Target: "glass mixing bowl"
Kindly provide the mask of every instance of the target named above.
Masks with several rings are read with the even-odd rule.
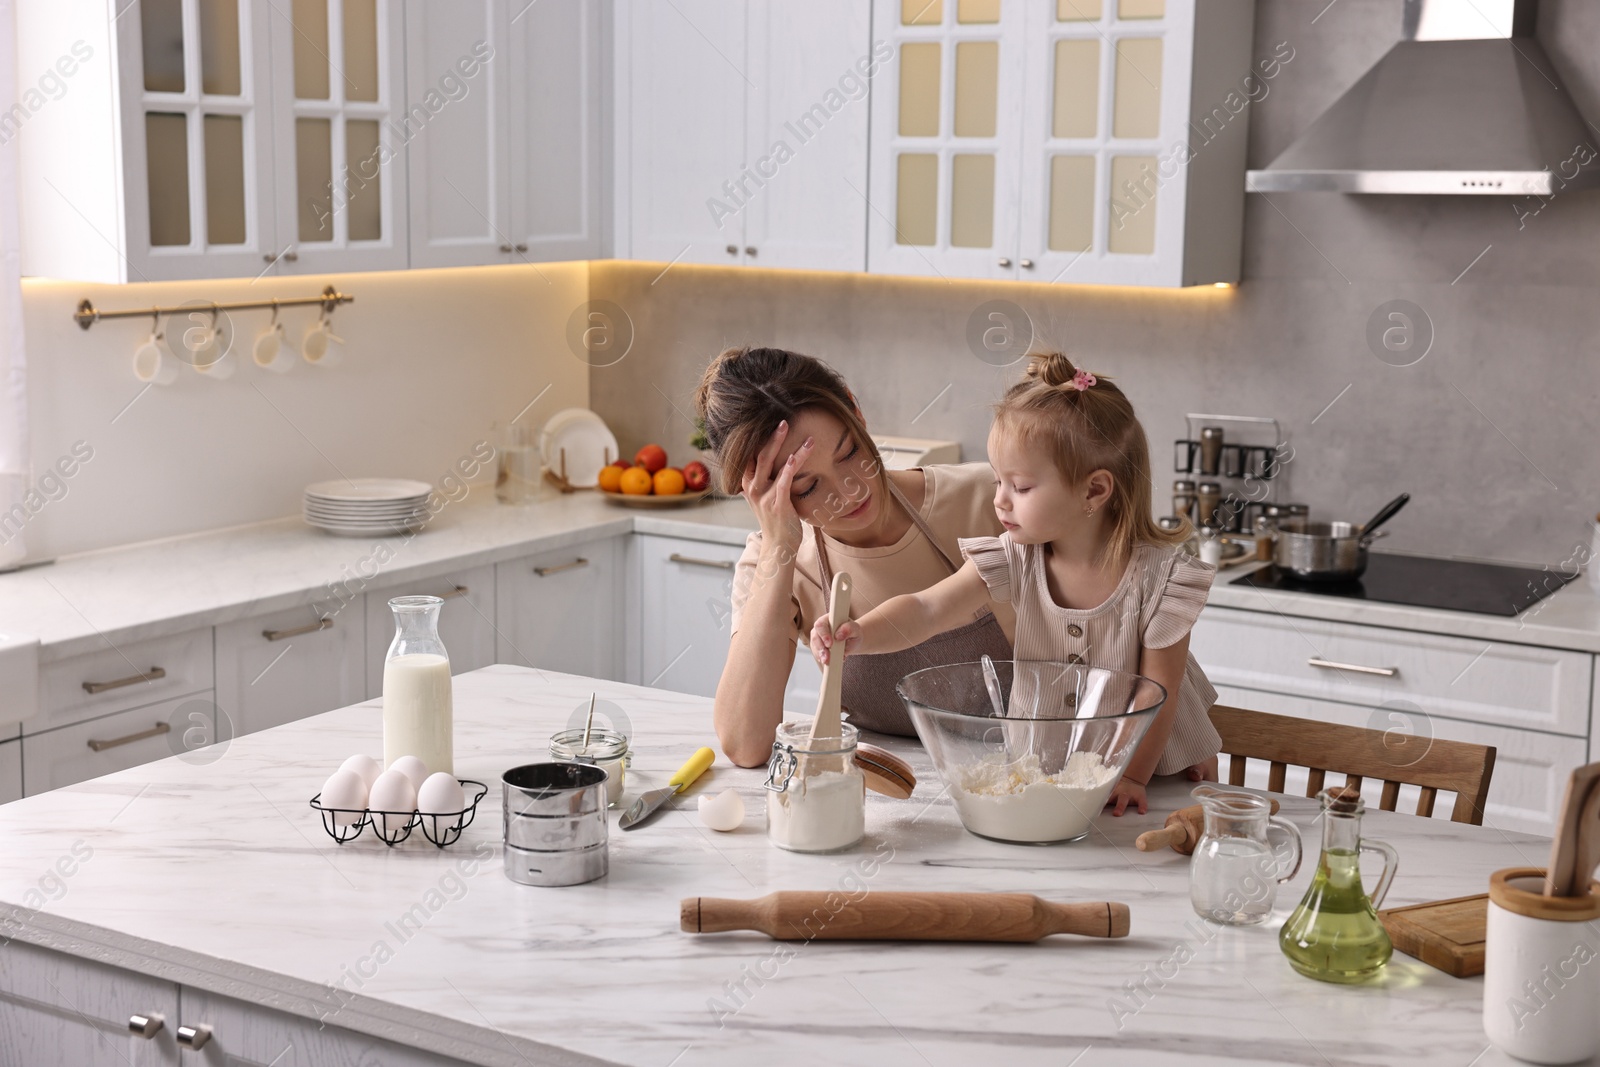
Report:
[[[1055,661],[1002,661],[994,663],[1003,714],[993,704],[980,661],[927,668],[904,677],[896,686],[918,734],[952,797],[964,826],[976,835],[1008,842],[1043,843],[1082,840],[1166,697],[1166,690],[1153,680],[1133,673]]]

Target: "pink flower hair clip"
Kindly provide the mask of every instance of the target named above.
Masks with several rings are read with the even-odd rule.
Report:
[[[1081,392],[1097,384],[1097,379],[1094,374],[1080,368],[1075,373],[1070,383],[1071,387]]]

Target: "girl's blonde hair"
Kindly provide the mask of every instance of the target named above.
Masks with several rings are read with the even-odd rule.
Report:
[[[1102,560],[1118,568],[1128,559],[1137,543],[1176,544],[1188,539],[1188,529],[1164,530],[1154,522],[1151,504],[1152,481],[1147,437],[1126,395],[1107,377],[1093,374],[1094,385],[1078,388],[1079,369],[1062,353],[1033,356],[1023,380],[1010,388],[996,407],[994,431],[1045,449],[1068,484],[1076,487],[1097,469],[1110,473],[1114,484],[1107,508],[1112,533],[1102,552]]]
[[[780,348],[746,347],[724,349],[707,367],[695,396],[697,412],[704,425],[706,437],[718,460],[718,480],[724,493],[737,494],[741,490],[743,473],[783,420],[791,422],[801,410],[817,409],[838,419],[873,460],[872,470],[882,472],[878,451],[862,420],[854,398],[840,374],[819,359]]]

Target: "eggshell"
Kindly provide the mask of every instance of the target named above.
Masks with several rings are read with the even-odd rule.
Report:
[[[336,826],[349,826],[361,821],[363,809],[367,807],[368,791],[367,786],[358,775],[342,768],[329,777],[322,786],[319,803],[325,808],[346,809],[333,815]]]
[[[353,772],[363,780],[365,790],[370,791],[371,787],[383,769],[380,762],[373,757],[363,754],[358,754],[348,757],[341,765],[340,770]]]
[[[742,825],[745,814],[745,806],[742,798],[735,789],[729,788],[715,795],[703,794],[698,798],[698,809],[701,820],[709,829],[725,832],[734,830]]]
[[[387,811],[401,814],[382,816],[374,814],[374,825],[380,832],[391,835],[400,831],[409,823],[416,804],[416,793],[410,779],[401,771],[392,768],[378,777],[371,790],[368,802],[372,811]]]
[[[462,811],[466,806],[464,791],[458,781],[450,774],[438,771],[427,778],[418,792],[417,809],[424,814],[454,815]]]
[[[411,781],[413,793],[419,790],[429,775],[426,765],[420,758],[410,755],[404,755],[396,758],[389,766],[388,771],[400,771]]]

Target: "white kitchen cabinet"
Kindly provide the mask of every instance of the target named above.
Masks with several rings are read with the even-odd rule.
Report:
[[[276,1067],[355,1067],[372,1063],[389,1067],[465,1067],[465,1062],[338,1027],[337,1012],[322,1022],[230,998],[186,985],[180,988],[181,1016],[184,1026],[209,1027],[210,1039],[197,1053],[185,1053],[184,1062],[209,1067],[232,1067],[236,1064],[258,1064]]]
[[[352,601],[336,612],[324,612],[311,605],[230,622],[216,627],[216,702],[219,714],[228,718],[218,732],[239,736],[366,700],[365,618],[362,603]]]
[[[206,746],[218,739],[213,693],[208,690],[26,736],[20,742],[24,795],[31,796]]]
[[[618,251],[634,259],[708,264],[858,270],[864,266],[868,111],[863,67],[872,61],[866,6],[857,0],[826,0],[802,5],[775,5],[745,0],[692,0],[671,4],[631,0],[618,7],[617,125]]]
[[[1586,739],[1458,721],[1433,714],[1424,706],[1421,715],[1401,709],[1384,709],[1218,685],[1220,704],[1371,729],[1392,729],[1439,738],[1494,746],[1498,751],[1485,808],[1484,825],[1548,836],[1554,832],[1568,775],[1585,760]],[[1376,808],[1382,782],[1370,776],[1361,784],[1365,800]],[[1265,788],[1267,767],[1264,761],[1253,761],[1248,785]],[[1403,786],[1397,810],[1415,811],[1416,789]],[[1456,798],[1441,793],[1433,818],[1448,818]],[[1306,777],[1304,771],[1286,781],[1286,791],[1304,793]]]
[[[743,547],[649,535],[635,535],[633,547],[634,578],[639,590],[639,684],[709,697],[714,696],[727,656],[730,639],[730,606],[734,565]]]
[[[0,1062],[9,1065],[68,1064],[78,1067],[178,1067],[181,1058],[175,1036],[179,1015],[179,990],[175,984],[10,939],[0,957]],[[35,892],[44,903],[69,891],[80,864],[93,863],[93,850],[81,842],[63,849],[62,857]],[[149,1038],[130,1032],[130,1019],[135,1015],[162,1021]]]
[[[19,799],[24,795],[22,774],[21,747],[20,739],[0,743],[0,804]]]
[[[50,662],[40,668],[40,713],[22,724],[23,734],[36,733],[181,696],[213,689],[213,635],[210,626],[173,635],[128,642]]]
[[[1231,108],[1250,69],[1254,0],[1220,0],[1202,6],[1191,0],[1020,3],[875,0],[873,37],[894,49],[894,60],[873,94],[870,271],[917,275],[1135,285],[1178,286],[1239,280],[1246,122]],[[1204,132],[1215,108],[1222,117],[1213,132]]]
[[[264,0],[217,3],[183,0],[118,5],[96,0],[22,4],[18,12],[18,55],[45,65],[54,99],[33,90],[34,105],[24,96],[19,149],[24,274],[109,282],[310,273],[402,267],[407,261],[405,168],[392,126],[404,90],[400,0],[307,0],[287,6]]]
[[[412,595],[434,595],[444,599],[439,615],[439,635],[449,654],[452,675],[496,663],[495,606],[495,571],[491,564],[366,591],[366,694],[369,699],[381,696],[384,662],[395,632],[393,611],[387,606],[389,598]]]
[[[607,538],[496,565],[497,661],[550,669],[567,673],[621,680],[624,669],[625,629],[622,622],[625,579],[623,571],[624,553],[620,538]]]

